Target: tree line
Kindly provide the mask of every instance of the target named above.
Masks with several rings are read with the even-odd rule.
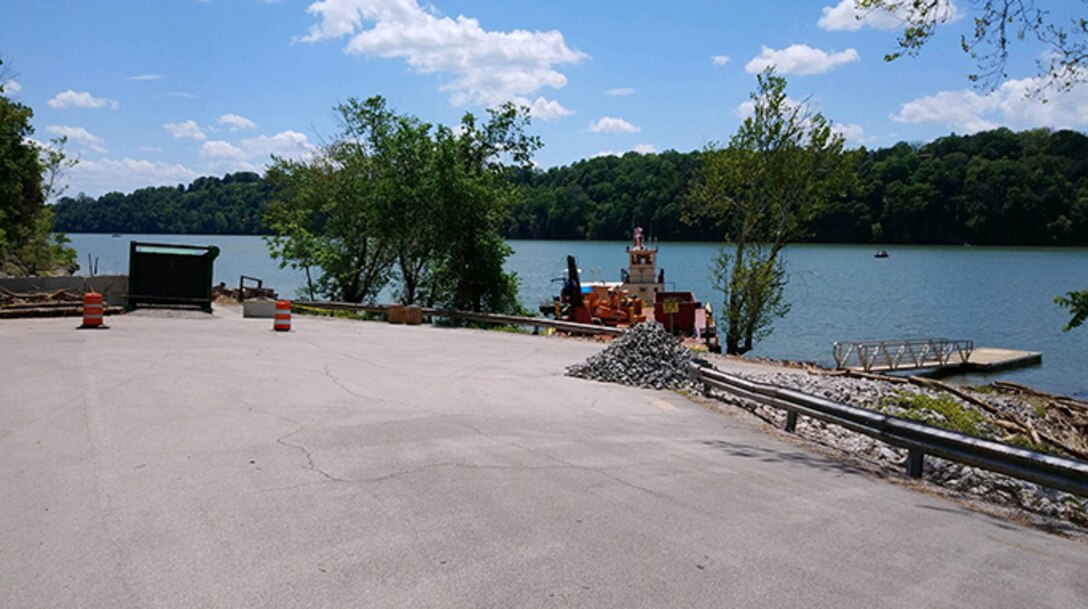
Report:
[[[267,204],[272,196],[272,184],[258,173],[239,172],[218,177],[201,177],[186,185],[141,188],[128,195],[113,191],[95,199],[82,193],[77,196],[61,198],[56,205],[56,230],[62,232],[120,233],[261,234],[268,233],[263,218]]]
[[[857,178],[851,188],[811,211],[811,222],[798,241],[820,243],[973,244],[984,245],[1088,245],[1088,137],[1076,131],[1040,129],[1015,133],[1005,128],[969,135],[950,135],[925,144],[900,143],[888,148],[850,150]],[[715,241],[734,231],[730,226],[703,218],[690,221],[688,189],[705,162],[705,151],[598,157],[547,170],[514,166],[505,170],[509,181],[520,188],[501,231],[506,238],[598,240],[626,239],[637,224],[661,240]],[[56,206],[56,231],[75,232],[265,234],[271,231],[264,218],[275,187],[266,179],[251,173],[239,173],[198,179],[188,186],[144,188],[127,195],[110,193],[98,198],[83,196],[62,198]]]

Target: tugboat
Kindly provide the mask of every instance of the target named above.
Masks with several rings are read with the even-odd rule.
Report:
[[[541,312],[562,320],[611,326],[633,326],[651,317],[661,323],[674,335],[706,342],[707,348],[713,351],[720,351],[710,307],[699,302],[691,292],[666,290],[664,269],[658,269],[656,264],[657,248],[644,243],[641,227],[634,230],[633,245],[627,246],[628,266],[620,271],[620,281],[581,284],[575,257],[567,256],[567,274],[560,296],[540,306]]]

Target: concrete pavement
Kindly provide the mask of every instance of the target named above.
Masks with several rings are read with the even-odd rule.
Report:
[[[601,349],[589,342],[499,333],[295,317],[293,333],[272,333],[270,320],[244,320],[228,310],[215,316],[138,314],[109,318],[110,331],[75,331],[78,319],[0,321],[0,607],[684,607],[1088,607],[1088,546],[966,510],[954,503],[896,486],[767,436],[741,420],[713,413],[676,395],[565,378],[562,369]]]

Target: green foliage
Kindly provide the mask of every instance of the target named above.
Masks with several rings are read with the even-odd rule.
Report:
[[[33,275],[52,272],[61,269],[69,272],[75,269],[75,251],[66,246],[67,241],[63,235],[52,236],[54,221],[52,208],[46,202],[56,191],[56,180],[62,170],[72,165],[63,152],[64,139],[54,140],[51,145],[40,146],[29,139],[34,132],[30,123],[33,113],[31,109],[4,96],[0,84],[0,271],[15,275]]]
[[[1082,325],[1088,317],[1088,290],[1082,291],[1070,292],[1063,296],[1055,296],[1055,302],[1068,310],[1074,315],[1063,330],[1067,332]]]
[[[725,244],[721,247],[712,262],[711,271],[714,286],[722,293],[727,304],[722,313],[722,320],[727,328],[743,329],[748,334],[742,335],[743,345],[739,350],[748,351],[757,342],[765,338],[771,333],[774,320],[784,316],[789,312],[791,305],[784,300],[784,288],[786,284],[785,266],[780,257],[768,263],[769,253],[765,244],[748,244],[745,260],[741,265],[735,264],[734,255]]]
[[[786,80],[769,69],[758,77],[758,91],[752,94],[753,115],[745,119],[727,147],[707,146],[702,167],[689,193],[691,204],[687,218],[691,221],[707,219],[729,229],[725,237],[733,251],[729,254],[724,245],[712,269],[717,285],[724,294],[725,348],[730,355],[750,352],[756,340],[770,332],[772,320],[786,314],[790,307],[783,301],[786,273],[779,253],[787,244],[803,235],[817,207],[842,193],[852,185],[848,156],[843,153],[843,139],[820,113],[810,113],[803,104],[792,103],[786,95]]]
[[[352,100],[351,105],[340,105],[341,134],[313,159],[298,161],[277,158],[269,170],[269,180],[275,187],[274,198],[269,204],[265,222],[275,235],[267,239],[270,252],[282,265],[305,270],[310,284],[308,290],[330,300],[356,303],[372,301],[389,281],[394,260],[392,241],[383,234],[379,207],[376,203],[380,190],[368,150],[366,138],[371,130],[384,128],[376,116],[367,113]]]
[[[471,114],[466,114],[457,131],[443,126],[434,127],[411,116],[395,114],[380,96],[362,102],[353,99],[339,106],[342,132],[313,159],[302,161],[277,160],[268,173],[277,195],[269,206],[265,222],[276,234],[268,239],[270,251],[283,265],[306,270],[308,278],[317,273],[311,290],[329,299],[358,302],[371,300],[395,278],[400,301],[468,310],[509,313],[519,311],[516,277],[502,269],[511,250],[500,234],[518,190],[507,185],[503,160],[528,163],[540,140],[523,132],[528,125],[526,111],[508,104],[490,112],[489,121],[481,126]]]
[[[188,185],[152,187],[139,189],[127,195],[113,191],[95,199],[81,193],[74,197],[62,197],[56,205],[56,230],[74,232],[163,234],[167,233],[218,234],[266,234],[269,230],[261,223],[267,203],[272,194],[272,185],[258,174],[251,172],[239,172],[218,177],[200,177]]]
[[[969,4],[973,10],[974,29],[971,36],[961,36],[961,47],[976,63],[978,71],[968,75],[968,79],[991,91],[1007,78],[1006,68],[1011,44],[1032,37],[1048,48],[1039,63],[1039,81],[1035,93],[1052,86],[1063,92],[1086,80],[1085,62],[1088,58],[1088,21],[1082,16],[1063,24],[1051,18],[1049,11],[1037,7],[1035,2],[1020,0],[980,0]],[[864,11],[891,11],[904,18],[905,26],[898,40],[899,50],[885,55],[885,61],[893,61],[904,55],[917,55],[934,35],[938,26],[952,20],[964,3],[954,3],[949,0],[855,0],[855,5]]]
[[[915,420],[934,426],[982,438],[991,438],[993,434],[986,418],[983,414],[961,404],[948,394],[942,394],[936,397],[899,390],[894,396],[884,398],[881,404],[882,410],[899,417]]]
[[[435,303],[445,307],[462,310],[517,313],[523,310],[517,299],[517,276],[502,269],[505,259],[512,251],[501,232],[508,220],[510,207],[521,193],[505,180],[506,171],[501,161],[505,158],[526,167],[541,144],[537,137],[524,134],[528,124],[527,111],[506,103],[498,109],[489,110],[489,122],[479,126],[470,113],[464,117],[456,134],[450,129],[439,129],[436,139],[436,165],[433,174],[437,182],[436,194],[442,210],[437,219],[442,237],[441,256],[435,270],[436,294]]]
[[[701,154],[666,151],[658,154],[628,153],[621,157],[605,156],[579,161],[568,167],[552,168],[545,171],[524,169],[511,172],[513,181],[521,186],[524,193],[523,201],[513,209],[513,214],[506,232],[512,238],[539,239],[627,240],[635,226],[645,226],[650,234],[665,240],[716,240],[721,234],[710,222],[686,226],[681,219],[689,183],[702,162]]]

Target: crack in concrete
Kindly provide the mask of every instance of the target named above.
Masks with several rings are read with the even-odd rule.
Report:
[[[348,480],[337,477],[316,466],[312,451],[304,445],[287,442],[287,439],[306,430],[301,424],[297,429],[276,439],[278,444],[301,451],[307,460],[306,469],[315,472],[330,481],[341,482],[347,482]]]
[[[378,483],[442,468],[473,470],[544,471],[551,471],[565,469],[572,469],[568,466],[517,466],[469,464],[452,462],[442,462],[429,464],[405,470],[397,471],[378,476],[363,478],[332,478],[328,481],[357,484]],[[326,483],[326,481],[319,481],[267,489],[263,489],[258,493],[282,492]]]
[[[306,469],[318,474],[330,481],[342,482],[347,481],[333,475],[318,467],[315,462],[312,451],[302,444],[295,444],[287,441],[290,437],[305,431],[305,426],[297,421],[279,414],[260,410],[256,407],[250,404],[246,403],[248,410],[254,413],[273,417],[291,424],[296,428],[281,436],[276,439],[276,443],[282,446],[294,449],[299,451],[303,454],[307,461]]]
[[[349,388],[333,375],[330,370],[328,364],[324,364],[324,373],[332,382],[344,391],[358,399],[364,399],[365,396],[360,395]]]
[[[383,371],[391,371],[392,369],[378,364],[370,360],[343,352],[337,352],[337,354],[345,358],[359,362]]]
[[[276,439],[276,443],[300,451],[305,457],[307,461],[305,468],[321,476],[328,482],[363,484],[368,483],[378,483],[439,468],[449,468],[479,470],[496,470],[529,471],[567,469],[592,473],[606,478],[623,486],[648,494],[664,501],[677,502],[676,499],[623,479],[602,469],[578,465],[556,457],[545,451],[516,442],[498,438],[468,423],[460,422],[460,425],[496,443],[520,449],[543,457],[556,464],[552,466],[502,465],[481,465],[452,462],[441,462],[389,473],[384,475],[364,478],[345,478],[333,475],[317,466],[311,449],[302,444],[287,441],[292,437],[306,430],[304,425],[290,418],[278,414],[260,410],[249,404],[245,404],[251,412],[274,417],[294,425],[294,429]],[[288,490],[310,485],[311,483],[267,490],[261,492],[272,492]],[[329,377],[339,384],[330,373]]]

